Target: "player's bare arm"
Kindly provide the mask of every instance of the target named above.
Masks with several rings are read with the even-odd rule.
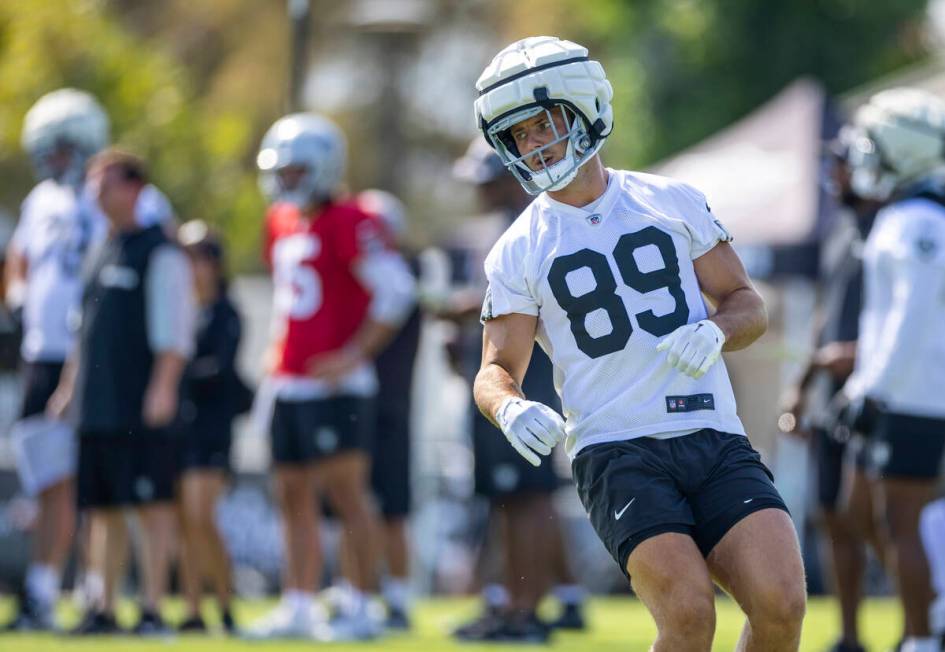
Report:
[[[481,366],[474,383],[473,391],[476,404],[485,417],[497,425],[495,415],[503,401],[510,397],[525,398],[521,388],[521,384],[530,361],[537,324],[537,317],[518,313],[503,315],[485,322],[483,337],[483,349]]]
[[[739,258],[730,244],[722,242],[693,262],[701,290],[710,300],[717,311],[709,318],[726,336],[722,351],[732,351],[744,349],[760,337],[767,329],[768,321],[766,308],[763,300],[753,286]]]
[[[21,306],[25,297],[26,280],[28,265],[26,258],[19,249],[11,245],[7,247],[4,274],[5,301],[10,308],[15,310]]]

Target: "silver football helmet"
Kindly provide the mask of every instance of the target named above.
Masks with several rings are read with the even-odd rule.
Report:
[[[98,101],[89,93],[71,88],[62,88],[42,96],[26,113],[21,139],[22,145],[31,158],[38,178],[54,178],[61,183],[78,184],[83,180],[85,164],[89,158],[109,144],[109,121],[106,113]],[[53,157],[58,153],[65,153],[65,157],[57,161]]]
[[[945,102],[928,92],[912,88],[895,88],[875,94],[857,110],[845,137],[851,174],[851,185],[855,193],[862,197],[884,201],[896,193],[921,182],[945,166]]]
[[[600,63],[589,59],[587,49],[575,43],[553,37],[541,36],[523,39],[510,45],[498,53],[480,76],[476,84],[479,96],[475,103],[476,120],[487,141],[497,152],[505,164],[530,194],[563,189],[574,179],[579,168],[596,154],[613,129],[612,88]],[[512,126],[542,113],[546,114],[549,125],[554,125],[552,112],[559,112],[567,128],[562,134],[555,127],[553,140],[526,157],[521,155],[510,133]],[[567,142],[566,154],[562,160],[546,165],[539,154],[563,140]],[[535,155],[542,165],[540,170],[532,170],[525,161]]]
[[[298,113],[285,116],[274,123],[263,138],[257,158],[257,165],[260,171],[260,187],[270,201],[284,201],[301,207],[330,198],[341,182],[344,171],[346,155],[346,146],[343,134],[332,122],[316,114]],[[297,183],[287,184],[279,172],[290,167],[300,167],[303,171]]]
[[[391,193],[380,189],[367,189],[357,194],[356,201],[361,209],[379,218],[388,234],[395,243],[399,243],[405,236],[408,228],[406,208],[401,200]]]

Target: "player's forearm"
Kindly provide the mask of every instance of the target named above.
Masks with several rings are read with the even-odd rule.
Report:
[[[520,386],[506,369],[496,363],[488,363],[481,368],[474,381],[473,392],[475,403],[484,416],[491,422],[498,426],[495,420],[495,415],[504,400],[511,397],[525,398]]]
[[[176,389],[179,385],[182,376],[188,359],[175,351],[164,351],[155,354],[150,381],[151,386],[158,386]]]
[[[369,318],[363,322],[359,329],[350,340],[346,346],[355,348],[362,357],[372,359],[381,353],[398,331],[398,326],[391,323],[382,322]]]
[[[730,293],[719,304],[715,313],[710,319],[722,330],[726,338],[722,351],[733,351],[745,348],[759,338],[767,330],[768,322],[766,307],[762,298],[752,287],[742,287]]]

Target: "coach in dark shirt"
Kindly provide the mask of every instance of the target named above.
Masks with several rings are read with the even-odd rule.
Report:
[[[141,634],[161,633],[166,629],[157,611],[165,590],[175,527],[173,502],[176,473],[176,444],[168,428],[177,416],[180,378],[193,347],[194,306],[191,273],[185,256],[159,226],[142,227],[134,212],[138,196],[147,183],[144,163],[133,155],[112,149],[95,156],[89,163],[89,182],[110,225],[109,239],[92,256],[85,274],[77,358],[52,404],[70,403],[79,433],[78,504],[90,514],[90,576],[99,577],[100,595],[92,595],[92,607],[76,633],[106,633],[116,629],[113,611],[116,585],[126,556],[127,538],[122,508],[132,507],[140,519],[143,586],[142,616],[134,631]]]

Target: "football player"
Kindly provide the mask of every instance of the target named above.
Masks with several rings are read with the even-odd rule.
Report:
[[[376,566],[377,518],[369,506],[370,450],[374,419],[372,401],[378,385],[372,360],[395,333],[413,305],[414,281],[402,258],[388,245],[382,225],[352,202],[337,196],[345,162],[345,143],[340,130],[325,118],[310,114],[292,114],[277,121],[265,135],[257,158],[263,190],[273,203],[267,213],[265,257],[273,272],[274,310],[270,385],[274,394],[270,430],[276,495],[283,518],[285,562],[281,605],[250,631],[257,637],[371,638],[377,633],[362,592],[372,584]],[[329,627],[319,621],[312,598],[320,577],[321,555],[319,544],[316,488],[325,494],[334,512],[341,518],[354,561],[351,582],[359,592],[352,612]]]
[[[945,384],[945,343],[941,336],[945,307],[945,198],[942,187],[943,157],[942,143],[945,138],[945,102],[925,91],[897,87],[877,94],[855,112],[853,123],[856,134],[850,149],[851,185],[859,195],[884,202],[864,247],[864,299],[854,372],[842,390],[859,413],[877,413],[871,450],[890,548],[890,565],[895,569],[904,616],[905,639],[901,648],[904,652],[938,651],[938,641],[930,635],[929,608],[932,598],[928,564],[919,533],[920,512],[932,500],[945,448],[945,405],[939,392]]]
[[[580,630],[584,624],[581,606],[584,594],[571,575],[553,496],[561,483],[551,463],[535,468],[513,450],[493,424],[474,409],[471,422],[475,493],[489,502],[489,523],[479,565],[484,570],[491,565],[485,563],[492,553],[500,553],[504,574],[502,583],[488,577],[481,593],[486,607],[480,616],[454,630],[454,637],[466,641],[545,642],[555,626]],[[461,286],[453,292],[439,316],[456,321],[460,335],[456,366],[472,386],[482,355],[482,326],[478,320],[486,284],[482,266],[489,249],[532,199],[481,136],[477,136],[453,166],[454,178],[474,186],[485,213],[467,221],[458,230],[451,249]],[[532,398],[557,408],[559,404],[554,388],[551,362],[536,344],[522,388]],[[561,617],[549,624],[539,619],[535,609],[554,576],[556,583],[554,592],[563,605]],[[534,540],[547,542],[541,550],[534,550]]]
[[[481,131],[525,189],[538,197],[501,237],[484,262],[489,286],[481,315],[485,325],[482,364],[473,389],[477,405],[503,432],[514,449],[536,466],[561,441],[570,457],[578,493],[596,531],[656,621],[658,631],[653,651],[710,650],[715,628],[714,581],[732,595],[748,618],[738,649],[771,652],[797,650],[806,603],[804,572],[795,530],[769,471],[749,442],[737,413],[732,387],[720,352],[745,348],[767,329],[766,309],[730,244],[731,238],[696,189],[664,177],[605,168],[598,152],[613,129],[612,88],[601,65],[580,45],[553,37],[530,37],[514,43],[499,52],[478,79],[475,113]],[[535,338],[551,358],[565,417],[522,394],[521,385]],[[714,306],[711,318],[703,294]]]
[[[12,432],[18,468],[24,489],[38,498],[38,513],[31,560],[21,598],[19,616],[9,625],[16,629],[49,629],[53,623],[53,607],[60,589],[60,575],[72,543],[75,518],[73,479],[76,455],[74,432],[64,423],[44,416],[47,402],[57,386],[66,359],[74,344],[73,318],[80,298],[80,268],[91,245],[104,237],[107,223],[84,192],[85,162],[109,142],[109,120],[97,99],[84,92],[66,87],[42,96],[26,114],[21,141],[31,160],[39,182],[23,202],[20,219],[7,250],[5,274],[7,304],[22,317],[24,335],[21,348],[24,389],[20,420]]]
[[[779,422],[783,431],[809,439],[816,461],[818,502],[822,519],[825,549],[830,550],[833,587],[839,603],[841,620],[841,636],[829,652],[864,652],[859,637],[857,615],[862,596],[863,576],[866,564],[864,540],[868,541],[881,560],[886,550],[875,524],[868,472],[869,461],[862,433],[853,434],[847,424],[838,422],[833,410],[837,395],[853,368],[861,305],[863,275],[860,251],[881,203],[858,196],[850,186],[849,151],[855,132],[847,125],[827,147],[826,188],[836,200],[836,227],[825,243],[821,274],[823,288],[817,344],[798,382],[787,390],[782,400],[783,413],[788,420]]]

